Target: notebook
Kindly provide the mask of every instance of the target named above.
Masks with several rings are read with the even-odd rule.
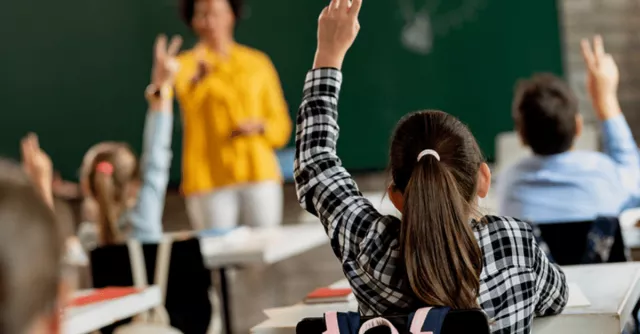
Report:
[[[341,303],[348,302],[354,299],[354,296],[350,288],[337,288],[323,287],[315,290],[308,294],[304,300],[304,303],[309,304],[334,303]]]
[[[108,287],[104,288],[92,290],[88,293],[80,295],[72,299],[68,306],[79,307],[110,300],[119,298],[138,293],[140,290],[136,288],[130,287]]]

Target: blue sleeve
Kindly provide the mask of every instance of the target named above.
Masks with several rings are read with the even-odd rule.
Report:
[[[607,155],[612,159],[616,166],[616,172],[622,186],[628,193],[637,195],[640,191],[640,157],[638,153],[638,148],[630,129],[623,115],[619,115],[603,122],[602,126],[604,150]]]
[[[172,156],[171,147],[173,124],[173,112],[148,112],[145,124],[143,143],[143,151],[141,159],[141,184],[136,205],[130,214],[129,220],[133,228],[133,237],[139,240],[152,242],[161,239],[163,231],[162,226],[162,218]]]

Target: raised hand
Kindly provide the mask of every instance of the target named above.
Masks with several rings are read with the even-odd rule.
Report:
[[[314,68],[331,67],[340,69],[345,56],[348,50],[354,42],[360,29],[358,17],[362,4],[362,0],[332,0],[329,6],[325,7],[319,18],[318,31],[318,42],[315,61]]]
[[[166,85],[172,85],[175,77],[179,69],[179,64],[176,58],[182,44],[182,38],[179,36],[173,36],[170,41],[167,47],[167,37],[161,33],[156,40],[154,50],[154,59],[152,71],[152,83],[157,87],[162,87]]]
[[[53,166],[50,158],[40,147],[38,138],[36,134],[31,133],[22,139],[21,144],[22,165],[26,173],[47,204],[53,206],[52,184],[53,180]]]
[[[581,42],[582,53],[587,67],[587,88],[590,94],[594,108],[599,118],[603,120],[617,115],[621,112],[617,98],[617,92],[619,81],[619,70],[611,54],[606,53],[602,37],[598,35],[593,38],[593,49],[590,40],[584,39]]]

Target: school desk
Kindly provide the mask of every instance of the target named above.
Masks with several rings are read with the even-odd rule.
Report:
[[[96,331],[103,327],[113,324],[117,321],[132,317],[149,310],[157,306],[161,303],[162,298],[160,289],[156,286],[151,286],[137,293],[101,302],[94,303],[83,306],[70,307],[65,310],[63,330],[63,334],[84,334]],[[77,295],[90,294],[91,290],[77,292]]]
[[[589,302],[589,306],[577,306],[567,307],[562,314],[556,316],[534,319],[533,328],[533,334],[553,334],[557,333],[570,334],[584,334],[621,333],[624,325],[632,319],[632,310],[640,296],[640,263],[622,263],[618,264],[586,265],[582,266],[568,266],[563,269],[571,285],[576,285]],[[257,334],[294,334],[297,322],[306,317],[321,317],[324,312],[333,310],[342,311],[357,311],[357,303],[347,303],[324,305],[306,305],[301,303],[290,307],[264,310],[269,319],[254,327],[251,332]],[[336,287],[344,287],[347,283],[345,279],[331,286]]]

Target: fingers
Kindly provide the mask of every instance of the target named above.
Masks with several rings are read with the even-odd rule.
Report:
[[[586,65],[589,70],[594,70],[596,61],[595,60],[595,56],[591,47],[591,45],[588,39],[582,39],[581,42],[581,48],[583,57],[585,61]]]
[[[359,15],[362,5],[362,1],[364,0],[353,0],[351,6],[349,10],[349,14],[352,16],[356,17]]]
[[[330,11],[338,9],[340,4],[340,0],[331,0],[331,2],[329,6],[330,7]]]
[[[171,39],[167,52],[167,55],[171,57],[175,57],[178,53],[183,42],[182,37],[178,35],[174,35]]]
[[[599,63],[601,59],[603,59],[605,52],[603,40],[601,36],[602,35],[596,35],[594,38],[594,50],[596,63]]]
[[[349,0],[338,0],[337,9],[341,11],[341,12],[345,12],[348,10],[349,6]]]
[[[167,46],[167,39],[166,35],[162,34],[161,34],[156,38],[154,50],[154,56],[157,58],[155,59],[162,58],[165,54]]]

